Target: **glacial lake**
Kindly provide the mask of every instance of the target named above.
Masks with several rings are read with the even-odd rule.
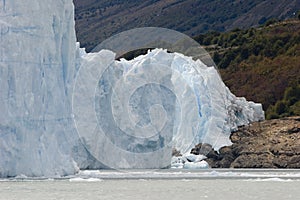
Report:
[[[299,199],[300,195],[300,170],[219,170],[173,170],[154,170],[108,171],[82,171],[78,175],[69,177],[48,179],[49,178],[38,178],[33,179],[24,177],[19,177],[12,179],[0,179],[0,200],[41,200],[45,199],[50,200],[62,199],[71,200],[83,200],[101,199],[114,200],[118,199],[127,200],[131,199],[144,200],[151,199],[158,200],[170,199],[174,200],[195,199],[222,199],[226,200],[241,199],[245,200],[250,199]]]

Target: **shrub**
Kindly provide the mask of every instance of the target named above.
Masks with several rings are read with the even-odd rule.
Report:
[[[286,112],[287,107],[285,103],[286,102],[281,101],[278,101],[275,105],[274,110],[275,108],[275,112],[279,115],[280,115]]]

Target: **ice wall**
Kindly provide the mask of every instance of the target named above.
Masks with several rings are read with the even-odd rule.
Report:
[[[72,140],[72,134],[76,133],[73,128],[71,116],[70,94],[75,68],[75,62],[76,40],[74,26],[74,8],[71,0],[48,1],[36,0],[0,0],[0,7],[0,123],[0,176],[11,176],[22,174],[33,176],[63,175],[75,172],[75,167],[70,155]]]

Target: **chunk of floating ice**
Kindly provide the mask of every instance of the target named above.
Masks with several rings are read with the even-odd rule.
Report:
[[[188,154],[184,154],[182,157],[182,158],[184,161],[193,162],[199,162],[207,158],[206,156],[202,155],[198,155],[187,153]]]
[[[198,162],[188,162],[184,163],[184,164],[183,168],[186,169],[207,169],[209,168],[209,164],[205,161],[202,161]]]

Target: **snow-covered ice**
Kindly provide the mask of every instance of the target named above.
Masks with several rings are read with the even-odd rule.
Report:
[[[157,49],[130,61],[115,61],[113,52],[105,50],[98,53],[88,54],[76,44],[74,24],[74,8],[71,0],[54,1],[50,3],[44,0],[34,1],[9,0],[11,1],[0,1],[0,156],[0,177],[23,175],[51,177],[74,174],[81,168],[99,168],[105,165],[121,168],[143,167],[149,164],[151,168],[161,167],[166,163],[171,163],[171,148],[175,147],[183,153],[187,152],[198,142],[207,142],[217,149],[224,145],[230,144],[229,134],[239,126],[250,122],[265,119],[261,104],[256,104],[234,96],[224,84],[215,68],[206,66],[200,61],[194,61],[190,58],[178,53],[168,53],[162,49]],[[96,78],[92,74],[83,72],[85,68],[105,72],[103,76],[97,79],[99,84],[95,99],[79,98],[78,90],[84,98],[89,92],[93,85],[82,85],[74,89],[75,83],[91,78]],[[95,122],[111,143],[101,140],[91,140]],[[148,95],[146,100],[142,98],[145,91],[157,93],[161,91],[164,95]],[[126,105],[133,114],[130,119],[125,110]],[[149,135],[154,130],[160,130],[162,135]],[[86,120],[84,125],[76,123],[82,117]],[[93,156],[100,158],[110,163],[100,163]],[[139,90],[142,86],[150,83],[154,86]],[[105,94],[107,88],[114,89],[114,93]],[[108,81],[113,81],[115,87],[107,86]],[[104,71],[111,66],[115,66],[112,71]],[[71,107],[75,92],[76,103]],[[123,96],[127,101],[120,101],[119,95]],[[118,86],[118,83],[124,83],[127,88]],[[96,98],[100,103],[93,108]],[[104,103],[113,100],[109,107]],[[163,68],[147,68],[150,66],[159,66]],[[124,153],[113,156],[115,151]],[[80,109],[80,105],[86,105],[86,109]],[[143,109],[137,108],[136,105],[142,105]],[[119,137],[119,133],[128,133]],[[97,155],[95,151],[87,152],[97,148]],[[84,131],[88,135],[81,135]],[[123,151],[118,151],[115,146]]]

